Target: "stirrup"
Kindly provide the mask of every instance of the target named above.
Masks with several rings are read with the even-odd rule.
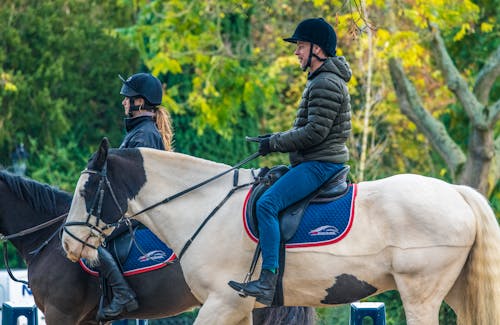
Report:
[[[255,271],[256,266],[261,250],[260,243],[257,243],[257,244],[249,270],[246,274],[244,280],[243,279],[241,290],[237,291],[239,296],[244,298],[248,297],[244,290],[246,286],[252,279],[252,277]]]

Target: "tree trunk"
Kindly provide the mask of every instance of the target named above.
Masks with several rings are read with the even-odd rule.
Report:
[[[443,124],[432,116],[423,106],[420,98],[415,88],[406,75],[399,61],[392,57],[389,62],[389,68],[402,113],[415,123],[420,132],[422,132],[447,164],[455,182],[473,187],[488,197],[500,179],[500,139],[494,137],[495,126],[500,118],[500,100],[488,106],[488,98],[495,80],[500,76],[500,47],[490,55],[486,64],[479,72],[473,91],[459,72],[449,55],[437,26],[430,25],[429,30],[432,37],[432,50],[449,89],[453,92],[469,118],[471,130],[466,157],[457,143],[451,138]]]
[[[370,128],[369,124],[370,120],[372,104],[372,86],[373,64],[373,34],[371,29],[368,25],[367,31],[368,37],[368,63],[366,75],[366,82],[365,103],[363,125],[362,138],[361,153],[359,165],[358,180],[359,182],[363,181],[365,177],[365,173],[367,158],[368,137],[370,132]],[[362,5],[363,13],[365,20],[368,20],[368,13],[366,7],[366,2],[362,0]]]
[[[493,138],[493,130],[481,130],[473,128],[469,137],[467,161],[464,169],[460,175],[459,179],[459,183],[471,186],[477,189],[483,194],[488,195],[495,184],[490,184],[490,169],[493,167],[492,160],[495,154],[495,150]]]

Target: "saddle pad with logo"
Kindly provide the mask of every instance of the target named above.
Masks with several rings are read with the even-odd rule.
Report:
[[[123,267],[122,271],[125,276],[130,276],[158,269],[166,266],[170,262],[176,259],[176,255],[172,250],[147,228],[139,228],[135,233],[135,242],[133,242],[128,256],[122,266]],[[80,259],[80,264],[85,271],[95,276],[99,275],[98,267],[91,267],[85,259]]]
[[[354,217],[354,205],[357,189],[357,184],[351,184],[346,194],[333,201],[325,203],[311,203],[307,208],[296,232],[285,245],[286,248],[294,248],[327,245],[340,241],[347,235],[351,228]],[[255,233],[249,226],[248,217],[246,211],[246,206],[250,193],[250,191],[245,201],[243,212],[243,220],[245,229],[249,237],[257,243],[258,239]]]

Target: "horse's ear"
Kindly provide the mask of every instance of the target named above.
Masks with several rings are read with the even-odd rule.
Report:
[[[95,157],[96,167],[100,170],[102,170],[107,158],[109,147],[109,141],[107,137],[104,137],[101,142],[99,147],[96,153],[96,159]]]

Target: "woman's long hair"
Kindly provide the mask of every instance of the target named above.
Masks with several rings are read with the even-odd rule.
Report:
[[[162,137],[163,143],[166,151],[174,151],[173,142],[173,136],[174,132],[172,124],[170,115],[165,108],[161,106],[157,106],[155,110],[155,122],[160,133]]]

